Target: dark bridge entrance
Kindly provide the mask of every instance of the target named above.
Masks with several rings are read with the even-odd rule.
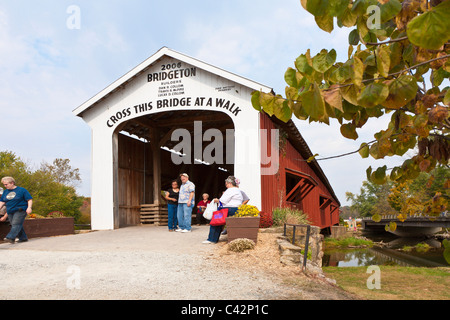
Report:
[[[210,198],[219,197],[225,189],[224,182],[227,176],[233,175],[234,167],[233,163],[213,164],[198,161],[196,155],[202,155],[205,149],[215,141],[203,141],[205,132],[211,129],[216,129],[226,138],[223,142],[223,155],[230,157],[226,151],[234,148],[234,135],[227,134],[227,130],[233,130],[234,126],[230,117],[223,112],[213,111],[164,111],[163,112],[140,117],[126,122],[117,129],[122,134],[118,134],[117,149],[117,178],[118,192],[116,196],[118,200],[118,221],[119,227],[148,223],[167,224],[167,208],[165,200],[161,195],[161,191],[168,190],[173,180],[178,178],[180,173],[187,173],[196,186],[195,203],[201,200],[202,193],[208,193]],[[200,154],[191,153],[191,157],[182,163],[176,165],[172,160],[173,150],[180,141],[171,141],[172,133],[177,129],[183,129],[191,138],[191,150],[197,148]],[[196,130],[195,123],[201,122],[201,131]],[[200,146],[194,146],[194,140],[201,141]]]

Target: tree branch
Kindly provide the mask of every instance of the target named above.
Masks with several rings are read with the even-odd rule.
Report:
[[[298,160],[304,161],[308,162],[316,160],[317,161],[327,160],[344,157],[347,156],[357,153],[364,148],[378,141],[379,140],[374,140],[367,143],[366,144],[366,145],[360,147],[358,150],[334,156],[332,156],[324,158],[316,159],[315,157],[313,160],[305,159],[295,159]]]
[[[450,54],[446,54],[448,55],[438,57],[418,64],[411,67],[406,68],[398,72],[392,73],[393,74],[388,74],[387,77],[381,77],[370,79],[361,80],[363,84],[364,83],[377,80],[386,79],[389,77],[401,74],[421,66],[438,60],[445,59],[450,57]],[[323,89],[324,91],[333,90],[354,85],[355,84],[351,83],[349,84],[344,84],[336,86],[332,88]]]
[[[369,45],[373,46],[386,44],[391,43],[403,41],[408,39],[408,38],[406,35],[405,37],[397,38],[398,39],[393,39],[383,42],[378,42],[374,43],[372,42],[368,42],[365,44],[366,46]]]

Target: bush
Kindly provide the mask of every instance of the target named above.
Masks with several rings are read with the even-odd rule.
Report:
[[[228,249],[229,251],[238,252],[242,252],[246,250],[250,250],[254,249],[255,245],[255,242],[249,239],[244,238],[240,238],[232,241],[228,244]]]
[[[273,221],[272,214],[267,212],[260,212],[260,228],[269,228],[273,225]]]
[[[273,225],[278,226],[283,226],[285,222],[286,223],[293,224],[310,224],[312,223],[308,220],[308,216],[300,210],[288,208],[275,208],[272,213],[273,223]]]

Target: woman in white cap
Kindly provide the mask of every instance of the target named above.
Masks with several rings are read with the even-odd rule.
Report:
[[[241,190],[237,188],[236,179],[234,176],[230,176],[225,180],[225,184],[227,189],[223,194],[220,199],[214,199],[213,201],[217,203],[222,203],[223,207],[228,209],[228,217],[233,216],[237,212],[238,208],[243,202],[243,196]],[[218,243],[222,231],[224,226],[210,226],[210,230],[209,235],[207,240],[203,241],[204,244]]]

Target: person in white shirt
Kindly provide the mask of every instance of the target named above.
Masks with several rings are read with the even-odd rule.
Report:
[[[217,203],[221,203],[223,207],[228,209],[228,217],[233,216],[237,212],[238,208],[243,202],[243,196],[241,190],[237,186],[235,177],[231,176],[225,180],[225,184],[227,189],[223,194],[220,199],[215,198],[213,201]],[[215,243],[219,242],[220,235],[223,229],[223,226],[210,226],[210,230],[208,240],[202,242],[206,244]]]

